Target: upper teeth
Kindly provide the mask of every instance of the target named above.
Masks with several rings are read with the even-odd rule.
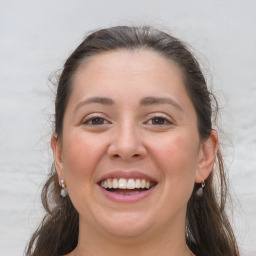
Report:
[[[104,188],[108,188],[110,189],[112,188],[117,189],[115,188],[124,189],[133,189],[138,188],[138,189],[142,188],[146,188],[149,189],[151,185],[154,185],[149,181],[144,180],[146,179],[132,179],[118,178],[120,179],[114,178],[108,178],[108,179],[101,181],[100,185]]]

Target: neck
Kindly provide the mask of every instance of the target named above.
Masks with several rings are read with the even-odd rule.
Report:
[[[193,255],[190,251],[186,245],[184,229],[180,229],[180,232],[172,232],[173,228],[170,230],[166,229],[159,232],[150,232],[148,231],[138,236],[134,237],[117,237],[105,232],[100,233],[95,231],[95,229],[89,229],[87,225],[84,229],[82,223],[80,223],[79,238],[77,248],[69,256],[126,256],[134,255],[147,256],[189,256]]]

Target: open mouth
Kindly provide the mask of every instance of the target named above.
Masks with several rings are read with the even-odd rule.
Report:
[[[120,178],[110,178],[103,180],[98,183],[101,187],[110,192],[118,194],[127,195],[135,194],[150,190],[153,187],[157,184],[156,182],[145,180],[147,179],[136,179],[128,178],[130,179]]]

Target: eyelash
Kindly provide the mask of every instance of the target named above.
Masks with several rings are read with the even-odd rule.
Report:
[[[99,115],[97,116],[90,117],[83,121],[83,124],[86,125],[97,126],[104,125],[110,122],[108,121],[103,117]],[[99,119],[105,123],[97,123],[93,124],[93,121],[96,120]]]
[[[160,115],[156,115],[152,117],[147,121],[146,122],[147,124],[150,120],[151,121],[151,125],[156,126],[164,126],[171,125],[174,123],[172,122],[165,117],[164,117]],[[157,121],[156,120],[163,122],[164,123],[158,124],[153,124],[152,122],[153,120]]]
[[[150,121],[150,125],[157,126],[163,126],[172,125],[173,123],[165,117],[164,117],[160,115],[156,115],[147,120],[144,124],[148,124]],[[90,117],[83,121],[84,126],[85,125],[98,126],[109,124],[110,122],[108,121],[103,117],[99,115],[91,117]],[[152,123],[155,121],[160,122],[160,123],[156,124]],[[96,121],[96,123],[92,123],[95,121]],[[99,122],[100,120],[100,124]]]

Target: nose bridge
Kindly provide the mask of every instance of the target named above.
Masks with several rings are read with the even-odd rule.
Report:
[[[111,144],[109,150],[110,155],[113,157],[119,157],[123,159],[129,159],[140,158],[144,156],[146,151],[142,142],[142,139],[140,135],[140,129],[136,122],[132,120],[129,118],[123,118],[123,120],[118,124],[117,125],[115,129],[115,133]]]
[[[120,124],[120,127],[118,127],[118,131],[117,133],[118,135],[116,139],[117,139],[117,143],[118,143],[120,147],[135,148],[138,143],[137,132],[138,134],[138,128],[137,128],[135,123],[128,120],[125,120],[124,122]]]

